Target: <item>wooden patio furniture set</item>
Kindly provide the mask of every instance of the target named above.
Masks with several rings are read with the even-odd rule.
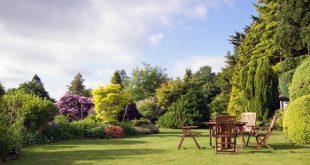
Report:
[[[241,150],[244,146],[248,146],[251,137],[255,137],[256,142],[257,144],[255,148],[258,150],[263,146],[268,147],[271,151],[275,151],[267,142],[268,139],[274,127],[275,127],[276,115],[273,116],[271,123],[269,127],[262,127],[256,126],[256,113],[249,112],[241,114],[241,118],[240,121],[236,121],[236,119],[234,116],[224,115],[220,115],[214,118],[209,121],[203,123],[209,126],[210,134],[209,133],[210,141],[210,146],[215,148],[216,153],[236,153],[236,148],[237,142],[236,140],[237,136],[240,136],[240,144]],[[180,113],[178,113],[178,117],[180,122],[180,126],[183,130],[183,134],[181,135],[181,139],[177,148],[180,149],[182,145],[185,138],[192,138],[199,149],[201,148],[196,139],[201,134],[197,133],[193,133],[191,129],[199,127],[195,126],[184,126],[183,124],[182,117]],[[211,144],[213,137],[215,140],[215,146]],[[244,136],[247,135],[247,139],[245,143]],[[269,130],[261,132],[264,128]]]

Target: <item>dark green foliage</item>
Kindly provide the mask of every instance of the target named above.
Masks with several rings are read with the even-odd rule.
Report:
[[[91,96],[91,91],[90,89],[86,89],[84,83],[83,85],[84,81],[85,81],[80,73],[79,72],[76,76],[75,75],[73,79],[70,84],[71,85],[67,85],[68,93],[77,95],[82,96],[88,97]]]
[[[224,95],[226,94],[222,93],[218,95],[214,98],[214,100],[209,104],[210,108],[211,116],[212,116],[221,115],[219,114],[227,113],[227,108],[229,100],[229,95]]]
[[[119,71],[115,71],[113,74],[112,78],[111,79],[111,83],[115,84],[119,84],[122,85],[122,79],[119,73]]]
[[[186,69],[185,74],[183,80],[184,78],[185,83],[188,83],[192,81],[193,74],[192,73],[191,69]]]
[[[163,69],[157,66],[153,67],[151,65],[147,64],[142,64],[145,66],[142,68],[135,68],[132,73],[132,78],[129,83],[127,87],[131,91],[132,97],[133,100],[136,101],[147,98],[153,96],[155,96],[156,88],[158,88],[160,85],[168,80],[168,77],[166,73],[165,74],[165,69]]]
[[[278,44],[281,48],[282,52],[288,56],[297,56],[303,54],[308,54],[310,47],[310,0],[278,0],[279,8],[277,13],[277,17],[279,21],[279,25],[277,30],[276,37]]]
[[[184,95],[183,95],[175,102],[170,106],[167,113],[160,117],[157,123],[160,127],[176,128],[180,128],[179,123],[177,117],[177,113],[180,112],[182,114],[184,125],[196,125],[201,126],[203,121],[208,121],[210,116],[209,108],[208,108],[206,100],[203,94],[199,89],[192,88],[188,90],[188,92]]]
[[[20,84],[17,90],[22,90],[28,93],[29,93],[33,94],[42,98],[45,98],[54,102],[55,100],[51,98],[46,90],[45,91],[44,85],[41,81],[41,79],[35,74],[32,80],[32,81],[27,82]]]
[[[279,94],[288,98],[289,98],[289,87],[291,83],[295,70],[295,69],[288,71],[283,73],[279,75]]]
[[[291,86],[289,87],[290,99],[292,101],[297,98],[308,94],[310,93],[310,58],[308,58],[303,61],[303,62],[296,70],[293,76],[292,83],[291,81]]]
[[[22,134],[21,136],[22,128],[23,128],[22,124],[18,123],[11,124],[10,122],[4,114],[0,111],[0,162],[3,160],[10,159],[14,159],[18,158],[21,154],[22,140]]]
[[[5,90],[1,82],[0,83],[0,98],[5,94]]]
[[[290,102],[285,112],[283,120],[283,125],[284,131],[287,135],[289,140],[294,143],[296,144],[309,145],[310,143],[310,94],[303,96],[296,99],[292,102]]]
[[[53,117],[57,110],[56,106],[50,101],[31,94],[27,93],[26,92],[17,90],[17,91],[9,93],[3,96],[2,101],[1,109],[3,110],[4,115],[6,115],[11,124],[20,122],[24,125],[27,130],[32,131],[40,130],[44,128],[49,121],[53,120]]]

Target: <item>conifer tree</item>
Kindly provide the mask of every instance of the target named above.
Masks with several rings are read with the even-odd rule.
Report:
[[[119,71],[115,71],[113,74],[112,78],[111,79],[111,83],[115,84],[119,84],[122,85],[122,79],[119,73]]]
[[[79,72],[76,76],[75,75],[73,79],[70,84],[71,85],[67,85],[68,93],[77,95],[82,96],[88,96],[86,97],[90,96],[90,90],[85,88],[84,81],[85,81],[80,73]]]

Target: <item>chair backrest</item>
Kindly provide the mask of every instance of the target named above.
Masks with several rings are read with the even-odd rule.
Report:
[[[269,129],[270,133],[272,130],[275,126],[277,117],[276,114],[275,114],[272,119]]]
[[[242,122],[246,122],[245,126],[243,128],[244,131],[249,132],[251,131],[251,126],[256,126],[256,113],[254,112],[248,112],[246,113],[242,113],[241,116],[240,121]]]
[[[235,134],[236,132],[236,124],[235,126],[236,118],[233,116],[225,115],[221,115],[216,117],[216,130],[215,128],[216,135],[219,134]]]

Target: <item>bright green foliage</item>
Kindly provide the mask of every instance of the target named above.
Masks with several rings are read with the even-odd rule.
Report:
[[[0,98],[5,94],[5,90],[1,82],[0,83]]]
[[[215,116],[225,113],[227,113],[228,101],[229,103],[229,97],[223,93],[220,93],[222,94],[217,95],[214,99],[210,104],[210,106],[211,116]]]
[[[9,93],[3,96],[2,101],[1,110],[2,108],[3,112],[7,117],[10,122],[11,123],[22,122],[25,127],[28,130],[32,131],[41,130],[46,126],[49,121],[53,120],[53,117],[57,111],[57,107],[55,106],[53,102],[49,101],[50,100],[43,99],[37,96],[17,90],[16,92]]]
[[[310,93],[310,58],[308,58],[303,61],[303,62],[296,70],[293,77],[291,85],[289,88],[290,96],[290,100],[292,101],[298,97],[306,95]]]
[[[125,109],[125,107],[129,102],[128,98],[129,98],[128,94],[124,93],[121,92],[121,86],[118,84],[113,84],[111,83],[105,86],[101,86],[97,88],[92,91],[93,99],[95,106],[95,110],[97,114],[97,117],[106,123],[116,122],[117,120],[117,114],[121,111]]]
[[[155,98],[151,97],[152,98],[146,98],[148,99],[141,100],[136,103],[137,104],[137,108],[138,110],[145,118],[151,120],[149,121],[154,121],[158,119],[159,116],[161,111],[159,110],[155,101]]]
[[[38,96],[42,98],[45,98],[49,100],[54,101],[49,95],[47,91],[45,90],[44,85],[41,81],[41,79],[36,75],[35,74],[32,80],[32,81],[27,82],[20,84],[18,90],[24,90],[25,92],[33,94]]]
[[[76,76],[75,75],[73,79],[70,84],[71,85],[67,85],[68,93],[77,95],[82,96],[88,97],[92,94],[90,94],[90,89],[86,89],[84,83],[83,85],[84,81],[85,81],[80,73],[79,72]]]
[[[156,88],[157,88],[163,83],[167,81],[168,77],[166,73],[165,74],[165,70],[157,66],[153,67],[152,66],[148,64],[144,64],[144,68],[135,68],[132,73],[132,78],[129,84],[129,88],[132,94],[132,97],[134,101],[136,101],[147,98],[153,96],[155,96]]]
[[[274,66],[273,67],[274,72],[278,73],[279,74],[290,71],[291,70],[296,69],[303,61],[307,56],[299,56],[297,57],[290,57],[285,59],[285,60],[278,63]]]
[[[119,73],[119,71],[115,71],[113,74],[112,78],[111,79],[111,83],[115,84],[119,84],[122,85],[122,79]]]
[[[182,118],[185,126],[186,125],[202,125],[203,120],[204,121],[208,121],[210,116],[210,113],[205,99],[202,92],[198,89],[191,88],[188,91],[185,95],[183,95],[175,102],[170,106],[167,113],[160,117],[157,123],[160,127],[177,128],[181,127],[180,126],[177,118],[178,116],[178,112],[182,113]]]
[[[279,22],[278,31],[277,29],[276,37],[278,44],[282,49],[281,49],[283,53],[289,56],[297,56],[301,54],[308,54],[310,47],[310,4],[309,0],[278,0],[279,5],[279,9],[277,15]]]
[[[186,91],[187,87],[185,82],[181,80],[169,80],[165,83],[161,84],[160,88],[156,89],[156,96],[157,102],[159,107],[164,110],[168,110],[168,107],[179,98],[180,98],[180,96],[186,93]]]
[[[297,144],[308,145],[310,144],[310,94],[307,95],[302,97],[298,98],[292,102],[290,102],[284,115],[283,124],[284,131],[287,135],[289,140],[292,142]]]

